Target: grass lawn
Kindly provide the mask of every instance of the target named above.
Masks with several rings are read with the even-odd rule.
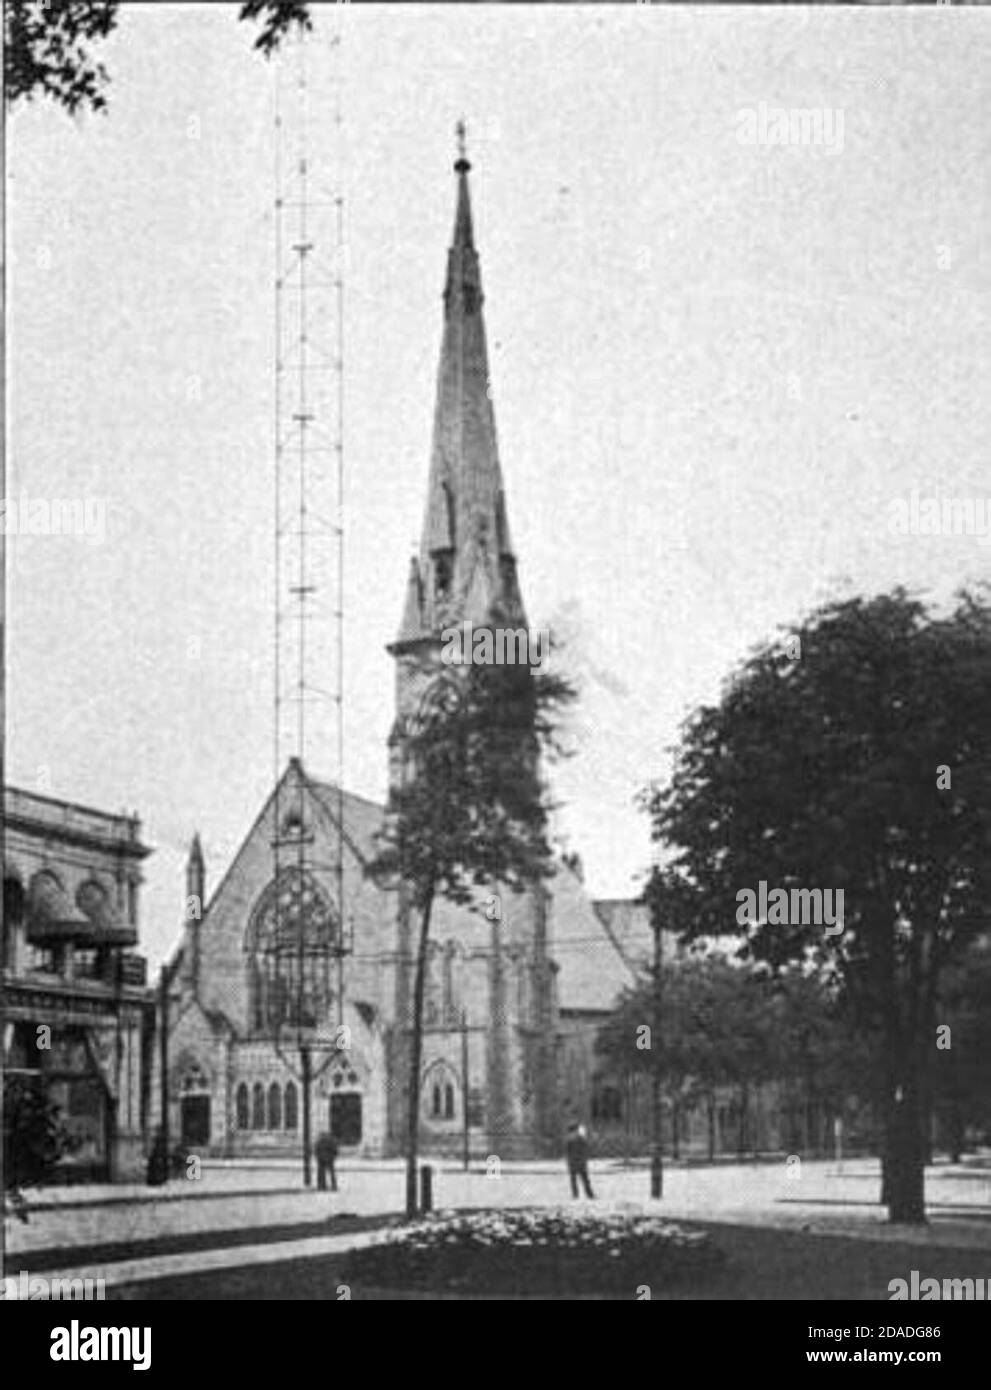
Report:
[[[687,1225],[708,1230],[726,1257],[725,1267],[704,1286],[672,1292],[656,1291],[655,1300],[832,1300],[887,1301],[889,1280],[908,1277],[913,1268],[935,1278],[991,1278],[991,1252],[931,1246],[904,1241],[876,1241],[839,1236],[693,1221]],[[346,1254],[186,1275],[108,1289],[108,1298],[166,1300],[199,1299],[336,1300]],[[373,1288],[351,1285],[351,1299],[380,1300],[433,1300],[444,1298],[463,1300],[461,1295]],[[582,1295],[592,1299],[619,1298],[624,1295],[602,1293]],[[636,1290],[631,1288],[629,1298],[636,1299]]]

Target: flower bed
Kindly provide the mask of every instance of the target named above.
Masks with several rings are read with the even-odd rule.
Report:
[[[379,1286],[447,1290],[469,1294],[526,1293],[626,1292],[633,1299],[642,1285],[657,1290],[708,1278],[721,1266],[722,1256],[707,1234],[657,1217],[513,1209],[465,1214],[442,1213],[389,1233],[381,1243],[348,1254],[346,1278]]]

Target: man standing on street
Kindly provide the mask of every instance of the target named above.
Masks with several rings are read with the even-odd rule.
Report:
[[[318,1136],[315,1147],[315,1152],[317,1163],[317,1184],[318,1190],[326,1190],[326,1175],[329,1170],[332,1191],[337,1192],[336,1171],[335,1167],[338,1150],[338,1142],[332,1133],[325,1131]]]
[[[567,1161],[572,1194],[575,1199],[579,1196],[578,1184],[580,1179],[586,1195],[590,1200],[594,1198],[590,1183],[588,1169],[588,1157],[589,1149],[586,1130],[583,1125],[572,1123],[569,1127],[566,1149]]]

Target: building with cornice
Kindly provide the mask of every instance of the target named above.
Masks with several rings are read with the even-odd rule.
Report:
[[[139,820],[10,787],[4,791],[2,980],[3,990],[3,1074],[36,1085],[56,1106],[77,1147],[60,1164],[61,1177],[90,1180],[142,1180],[154,1004],[146,983],[146,960],[136,952],[142,863],[151,850],[142,843]]]

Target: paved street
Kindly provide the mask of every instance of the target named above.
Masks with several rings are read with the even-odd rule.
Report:
[[[28,1225],[8,1222],[8,1272],[34,1267],[64,1278],[73,1273],[106,1280],[109,1287],[187,1274],[327,1256],[377,1238],[375,1229],[398,1217],[403,1202],[404,1176],[400,1162],[342,1164],[338,1194],[302,1190],[298,1166],[290,1163],[252,1164],[206,1163],[200,1180],[171,1182],[165,1191],[143,1187],[60,1188],[39,1194]],[[647,1201],[648,1171],[604,1162],[591,1165],[596,1201],[586,1204],[600,1210],[651,1209],[669,1216],[883,1241],[904,1240],[907,1232],[887,1224],[877,1201],[879,1178],[876,1160],[850,1160],[840,1167],[831,1162],[804,1163],[800,1178],[789,1177],[784,1162],[666,1168],[662,1202]],[[450,1164],[435,1165],[435,1208],[571,1205],[566,1175],[559,1164],[505,1163],[499,1176],[488,1176],[478,1164],[467,1174]],[[911,1236],[916,1244],[980,1250],[991,1249],[991,1168],[971,1164],[958,1167],[939,1165],[929,1172],[930,1227]]]

